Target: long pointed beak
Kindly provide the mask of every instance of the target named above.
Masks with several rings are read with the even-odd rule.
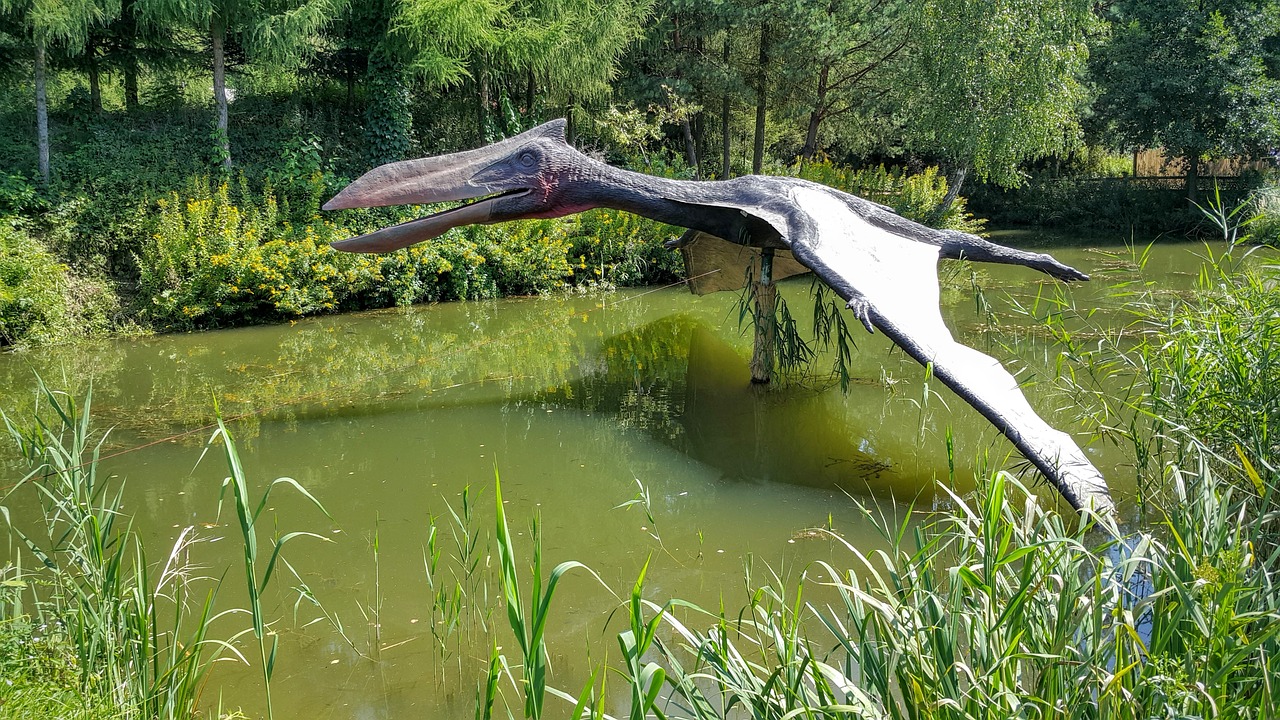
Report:
[[[442,156],[390,163],[377,167],[360,177],[323,205],[323,210],[335,210],[409,204],[424,204],[471,199],[496,192],[488,186],[471,182],[476,175],[502,157],[501,144]]]
[[[367,234],[331,243],[333,248],[341,251],[363,253],[380,253],[389,252],[440,236],[452,228],[463,225],[484,223],[490,218],[490,209],[487,203],[481,202],[392,226]],[[327,204],[324,209],[330,209]]]
[[[357,237],[333,243],[333,248],[350,252],[387,252],[439,236],[453,227],[490,222],[495,203],[501,198],[510,198],[530,191],[512,178],[505,162],[513,152],[532,140],[564,142],[565,121],[555,120],[515,136],[481,148],[435,157],[384,164],[364,174],[323,205],[325,211],[410,204],[427,204],[486,198],[476,202]]]

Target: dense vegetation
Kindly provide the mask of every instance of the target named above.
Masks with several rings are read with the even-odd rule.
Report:
[[[427,248],[372,261],[334,256],[327,241],[413,215],[416,209],[319,215],[319,202],[375,163],[478,145],[556,116],[568,116],[574,142],[623,166],[686,178],[723,178],[745,172],[810,172],[823,157],[851,169],[888,165],[910,176],[936,166],[944,193],[912,216],[937,223],[965,188],[976,188],[979,213],[1000,220],[1149,233],[1186,227],[1191,206],[1167,185],[1074,179],[1127,172],[1122,153],[1151,146],[1197,162],[1184,165],[1186,196],[1205,188],[1199,162],[1230,155],[1261,158],[1279,139],[1277,4],[1127,2],[1098,7],[1076,0],[1001,3],[772,0],[713,4],[633,0],[443,3],[414,0],[359,5],[333,0],[171,2],[167,0],[5,0],[0,6],[0,211],[5,219],[0,302],[0,343],[37,342],[101,330],[212,327],[390,304],[546,291],[567,283],[653,283],[676,278],[679,263],[657,247],[673,230],[616,216],[453,233]],[[1238,198],[1269,181],[1259,175],[1230,190]]]
[[[1187,199],[1205,199],[1202,162],[1230,155],[1263,158],[1280,142],[1280,7],[1276,2],[998,2],[851,0],[704,3],[601,0],[346,3],[341,1],[0,0],[0,345],[46,342],[95,331],[210,328],[385,305],[542,292],[563,286],[655,283],[679,278],[679,260],[660,245],[677,230],[608,210],[575,218],[454,231],[435,242],[378,258],[334,254],[327,242],[415,215],[418,208],[320,214],[319,202],[372,164],[480,144],[554,116],[569,116],[573,141],[615,163],[678,178],[722,178],[745,172],[792,172],[875,198],[918,220],[973,229],[961,192],[996,219],[1144,232],[1182,229],[1197,215]],[[1104,435],[1128,443],[1141,484],[1142,529],[1082,528],[1033,502],[1005,475],[988,478],[977,498],[957,498],[916,529],[884,523],[891,551],[815,568],[797,581],[750,582],[748,605],[710,611],[646,599],[643,574],[625,599],[628,627],[610,664],[625,684],[630,717],[819,716],[942,718],[1033,717],[1266,717],[1275,712],[1280,629],[1276,408],[1280,344],[1275,271],[1240,263],[1239,249],[1208,264],[1195,297],[1173,299],[1124,287],[1141,330],[1100,328],[1082,333],[1066,296],[1042,321],[1078,368],[1067,380]],[[119,507],[119,480],[98,476],[85,403],[49,391],[38,416],[5,421],[32,468],[14,492],[32,492],[44,511],[34,535],[5,522],[24,565],[6,567],[0,586],[0,715],[38,717],[56,703],[87,717],[190,717],[212,659],[233,649],[252,657],[269,694],[274,651],[257,598],[272,579],[279,544],[255,533],[265,496],[253,497],[226,428],[220,429],[248,580],[243,632],[210,638],[216,584],[183,565],[182,538],[168,559],[148,558]],[[497,494],[491,533],[480,534],[499,561],[462,585],[434,588],[433,625],[458,628],[464,592],[505,608],[511,631],[480,672],[476,714],[557,715],[545,702],[578,703],[573,716],[605,717],[603,669],[583,691],[558,689],[542,642],[560,565],[545,586],[537,544],[530,583]],[[1235,240],[1276,241],[1276,180],[1262,172],[1226,190],[1250,224],[1221,209],[1216,219]],[[1184,160],[1180,187],[1125,178],[1124,154],[1155,145]],[[804,584],[821,583],[839,599],[833,606],[802,603]]]
[[[745,600],[705,609],[651,590],[666,584],[643,569],[632,587],[618,587],[616,648],[589,651],[598,664],[585,687],[566,687],[549,662],[545,635],[558,618],[555,595],[562,576],[591,572],[574,561],[544,568],[536,517],[531,533],[512,534],[497,485],[489,514],[466,492],[424,530],[428,639],[443,664],[480,637],[493,653],[460,662],[476,678],[475,716],[606,718],[843,717],[857,718],[1160,717],[1268,718],[1276,708],[1280,652],[1280,547],[1276,507],[1275,387],[1280,347],[1275,268],[1241,262],[1237,246],[1232,254],[1207,259],[1195,297],[1174,299],[1121,282],[1113,290],[1133,300],[1134,327],[1093,327],[1063,298],[1043,305],[1038,320],[1078,367],[1064,387],[1107,433],[1131,446],[1140,483],[1138,524],[1080,522],[1043,505],[1011,476],[999,472],[979,483],[979,491],[895,520],[869,514],[885,533],[886,551],[873,552],[843,542],[831,528],[835,559],[788,571],[748,565]],[[279,530],[270,541],[255,528],[269,495],[253,491],[225,425],[214,436],[228,462],[227,502],[233,504],[249,582],[249,606],[214,623],[209,604],[220,583],[184,564],[183,531],[167,560],[148,566],[138,539],[119,515],[120,478],[97,475],[88,405],[48,391],[37,419],[7,420],[33,471],[15,489],[41,499],[44,523],[12,523],[8,530],[33,564],[10,568],[0,583],[0,668],[12,684],[0,684],[0,717],[35,718],[49,702],[79,708],[77,717],[188,717],[213,659],[237,651],[260,669],[270,708],[272,642],[257,597],[289,567],[280,547],[307,534]],[[343,642],[358,647],[301,578],[293,577],[303,601],[331,623]],[[636,499],[656,533],[662,512],[642,489]],[[299,490],[292,480],[279,480],[266,492]]]

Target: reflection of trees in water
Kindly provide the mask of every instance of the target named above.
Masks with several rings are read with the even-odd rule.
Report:
[[[617,294],[463,303],[313,319],[290,325],[106,343],[92,357],[79,348],[65,353],[81,388],[92,378],[101,427],[116,426],[116,447],[137,445],[210,423],[215,395],[225,417],[243,416],[236,433],[250,453],[263,420],[295,429],[332,418],[498,404],[505,410],[539,413],[557,407],[590,413],[623,428],[622,438],[642,434],[713,468],[729,480],[778,481],[861,491],[887,474],[880,429],[859,428],[846,417],[839,396],[798,386],[753,389],[746,376],[746,360],[694,311],[672,313],[672,307],[689,308],[688,296],[619,303]],[[34,376],[14,362],[0,376],[14,398]],[[183,439],[195,445],[205,442],[209,432],[196,432]],[[41,371],[48,379],[57,356],[49,355]]]
[[[669,442],[676,440],[683,431],[680,421],[683,414],[683,393],[691,335],[697,323],[691,316],[681,314],[666,317],[604,339],[590,363],[593,367],[574,382],[540,395],[539,400],[568,405],[581,411],[614,415],[621,428],[641,430],[654,437]]]
[[[9,356],[0,368],[0,383],[5,411],[29,413],[34,401],[34,372],[38,372],[54,387],[64,387],[80,396],[92,381],[101,425],[117,427],[116,442],[127,443],[150,440],[212,422],[215,396],[225,417],[245,416],[238,434],[246,443],[257,435],[257,424],[264,418],[291,423],[341,414],[376,412],[424,402],[476,402],[529,394],[535,389],[565,387],[588,370],[603,338],[615,336],[654,312],[651,303],[627,301],[615,295],[567,295],[532,299],[459,303],[311,319],[292,324],[99,343]],[[188,440],[202,444],[206,434],[195,434]]]
[[[552,388],[538,394],[533,401],[568,406],[584,412],[612,416],[623,430],[636,430],[707,466],[715,467],[727,481],[768,481],[824,487],[840,487],[860,493],[899,481],[890,464],[876,450],[870,435],[851,425],[828,402],[831,395],[799,385],[765,388],[750,384],[745,357],[690,315],[672,315],[605,339],[592,361],[593,369],[565,388]]]

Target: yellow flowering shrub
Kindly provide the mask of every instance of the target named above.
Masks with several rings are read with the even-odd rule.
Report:
[[[182,328],[229,326],[330,312],[446,300],[490,298],[508,294],[539,293],[561,286],[571,274],[567,258],[568,241],[561,222],[547,220],[455,229],[437,239],[381,256],[333,251],[328,244],[356,233],[316,213],[306,225],[297,226],[286,220],[269,188],[252,200],[234,199],[226,184],[212,185],[207,182],[194,182],[186,194],[174,193],[160,202],[150,243],[145,244],[139,264],[146,316],[160,326]],[[361,218],[362,225],[382,226],[385,217]]]
[[[601,208],[583,213],[570,226],[569,236],[572,242],[569,251],[575,283],[601,282],[618,286],[657,284],[678,280],[685,273],[681,254],[664,248],[664,241],[681,236],[683,229],[617,210]]]

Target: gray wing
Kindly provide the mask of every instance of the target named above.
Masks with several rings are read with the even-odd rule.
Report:
[[[1074,507],[1108,513],[1114,508],[1105,480],[1069,435],[1050,426],[1033,411],[1013,376],[992,357],[955,341],[941,318],[937,272],[940,247],[908,239],[866,222],[836,195],[811,187],[794,187],[790,197],[800,211],[788,218],[785,235],[797,260],[810,268],[847,301],[862,302],[870,321],[917,361],[933,367],[933,374],[990,420],[1057,488]]]

